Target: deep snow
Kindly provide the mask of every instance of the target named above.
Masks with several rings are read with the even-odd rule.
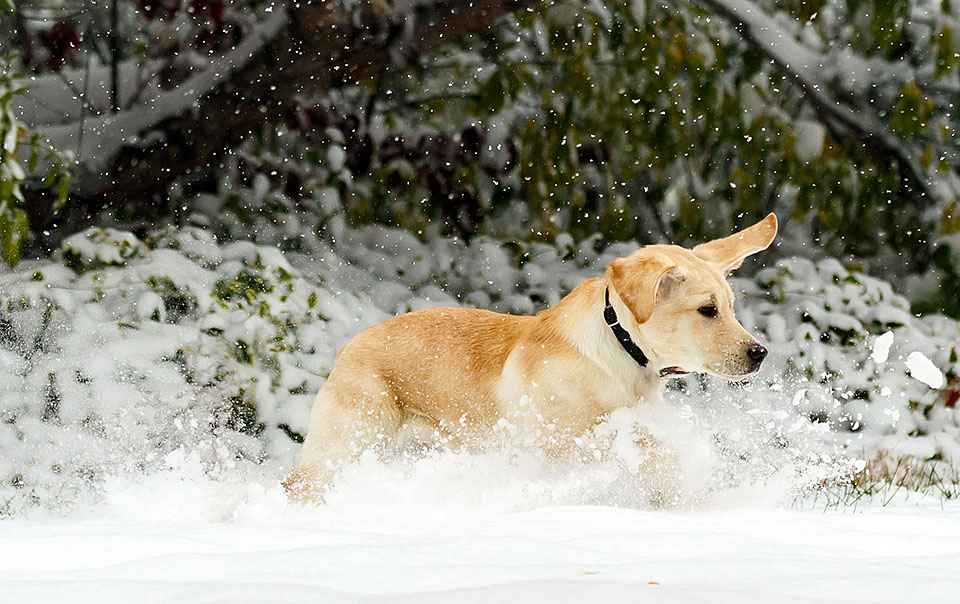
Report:
[[[141,482],[119,481],[108,486],[104,500],[68,518],[20,517],[0,522],[0,575],[4,602],[169,602],[361,601],[474,602],[505,601],[527,602],[747,602],[953,602],[960,587],[960,504],[914,498],[883,507],[825,509],[808,501],[793,510],[765,504],[761,493],[739,493],[739,503],[717,503],[691,510],[656,510],[600,505],[528,505],[536,498],[518,484],[516,489],[491,488],[485,498],[481,457],[456,480],[423,472],[412,477],[413,490],[427,492],[394,501],[375,488],[377,481],[364,481],[365,496],[339,498],[322,507],[288,506],[281,490],[269,481],[224,483],[204,479],[187,467],[151,476]],[[382,468],[372,473],[389,485],[398,479]],[[473,485],[465,498],[460,487]],[[524,486],[538,490],[534,479]]]
[[[706,447],[711,432],[686,411],[665,403],[613,414],[607,431],[616,432],[639,420],[673,444],[684,471],[685,492],[676,507],[655,510],[648,501],[650,484],[615,461],[548,460],[510,445],[466,453],[443,449],[381,457],[369,453],[340,473],[324,505],[290,505],[277,481],[287,469],[275,463],[241,465],[213,474],[199,452],[177,449],[164,458],[167,470],[115,476],[65,515],[35,507],[0,522],[0,577],[4,602],[289,602],[492,602],[668,602],[953,601],[960,586],[960,502],[894,489],[856,501],[838,486],[821,492],[808,487],[844,469],[838,460],[820,462],[768,444],[750,421],[768,422],[771,418],[743,417],[743,436],[725,431],[741,445],[732,459]],[[625,446],[618,434],[611,444],[615,453]],[[712,429],[733,413],[715,416]],[[619,454],[630,463],[629,449]]]

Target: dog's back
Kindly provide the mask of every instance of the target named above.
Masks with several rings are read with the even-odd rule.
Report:
[[[441,424],[479,425],[488,426],[496,421],[495,387],[507,357],[523,333],[524,326],[537,318],[498,314],[483,310],[460,308],[434,308],[399,316],[365,330],[344,348],[328,381],[328,386],[338,390],[344,382],[375,375],[378,386],[386,390],[388,399],[394,401],[400,411],[425,416]],[[355,388],[346,388],[344,392],[355,393]]]

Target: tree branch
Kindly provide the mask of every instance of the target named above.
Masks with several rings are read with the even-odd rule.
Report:
[[[399,68],[447,43],[485,30],[499,15],[533,5],[534,0],[438,0],[418,4],[399,15],[368,7],[359,15],[347,13],[342,3],[321,0],[291,1],[286,7],[277,6],[262,21],[272,25],[270,32],[251,32],[269,39],[240,42],[248,45],[224,65],[215,66],[188,79],[175,90],[163,93],[151,107],[142,106],[100,119],[92,137],[88,131],[81,156],[85,160],[74,179],[71,215],[61,220],[61,229],[74,229],[99,210],[131,199],[156,197],[177,178],[217,164],[218,156],[267,122],[278,118],[296,95],[354,83],[393,68]],[[74,135],[75,123],[41,129],[54,141],[62,129]],[[177,111],[166,113],[160,105],[169,98]],[[34,229],[50,229],[50,224],[34,224]]]
[[[820,115],[838,124],[861,139],[876,152],[895,161],[908,184],[919,192],[919,197],[931,202],[935,199],[928,176],[905,142],[893,134],[883,122],[870,114],[859,112],[830,98],[825,83],[819,80],[815,73],[831,63],[831,59],[803,46],[765,14],[761,8],[749,0],[694,0],[705,10],[720,17],[733,27],[752,48],[769,60],[790,79],[797,83]]]

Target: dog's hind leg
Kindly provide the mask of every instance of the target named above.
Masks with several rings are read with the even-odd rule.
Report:
[[[328,382],[320,392],[311,411],[308,434],[304,443],[299,466],[283,483],[291,499],[297,501],[321,501],[324,493],[336,473],[346,464],[357,459],[363,452],[393,437],[401,427],[402,415],[388,385],[373,375],[361,383],[352,383],[345,389],[342,384]]]

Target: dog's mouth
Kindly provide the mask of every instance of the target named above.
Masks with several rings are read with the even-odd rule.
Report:
[[[709,373],[721,378],[732,382],[736,382],[744,380],[753,374],[759,372],[759,366],[751,368],[742,373],[732,374],[714,370],[709,370]]]
[[[736,382],[744,380],[751,375],[759,371],[760,366],[758,364],[756,367],[752,367],[741,373],[732,374],[708,366],[704,368],[705,372],[732,382]],[[661,369],[659,373],[660,377],[667,377],[685,375],[693,372],[693,370],[686,370],[679,366],[669,366]]]

